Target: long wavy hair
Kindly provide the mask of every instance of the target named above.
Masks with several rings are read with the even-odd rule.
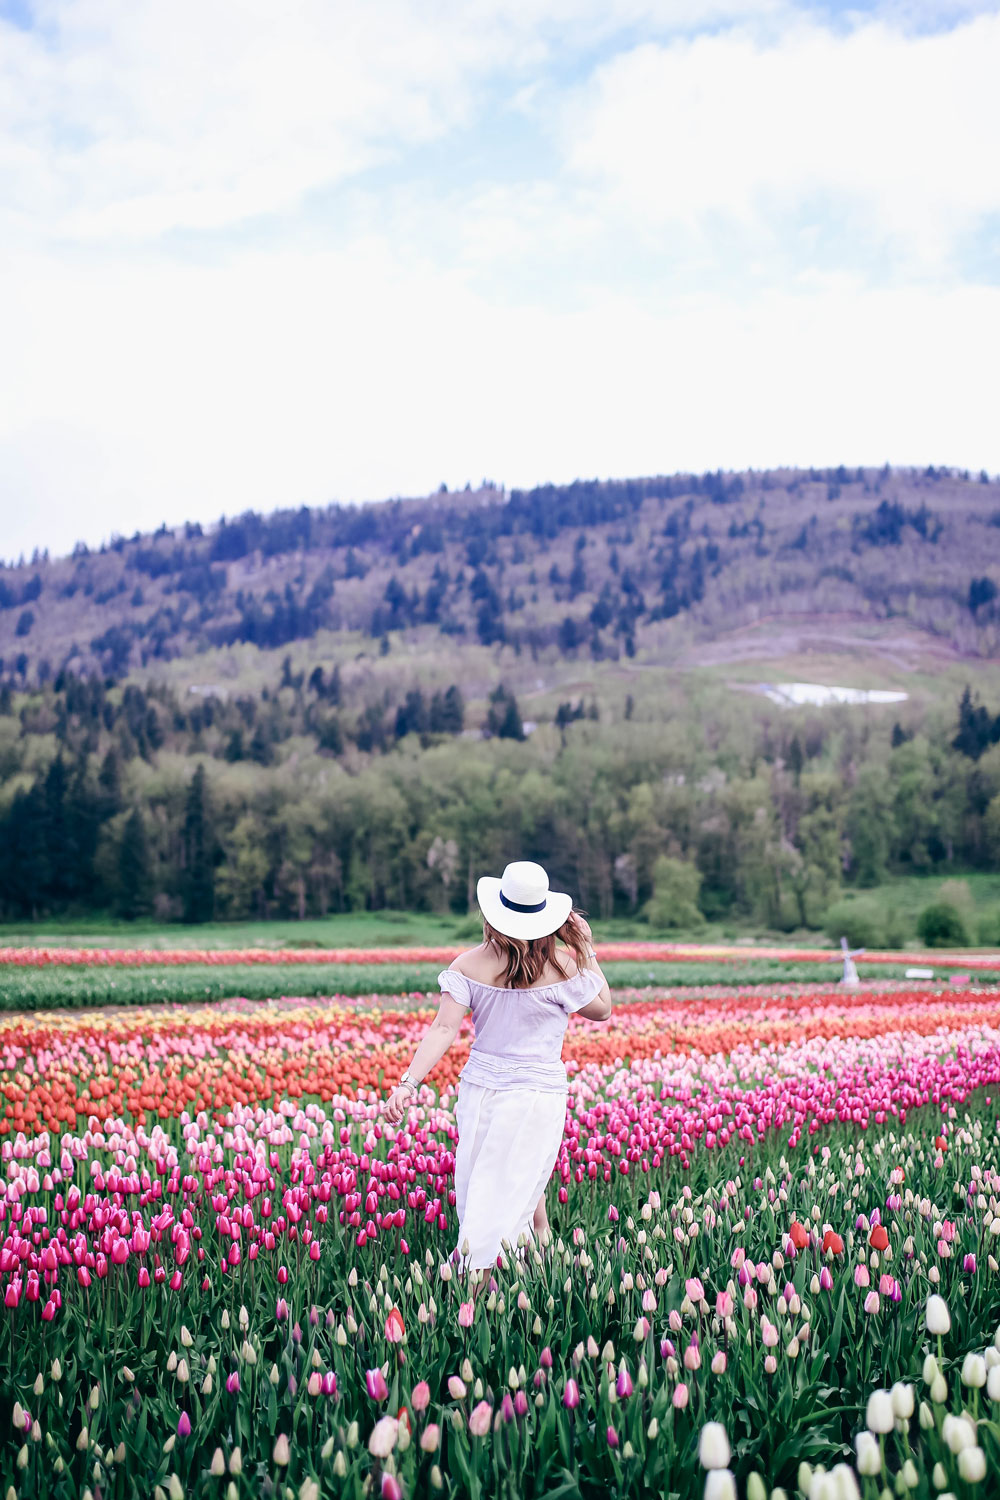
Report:
[[[533,987],[550,963],[565,977],[570,977],[557,951],[557,942],[573,955],[578,971],[588,966],[589,944],[577,919],[575,908],[558,931],[538,939],[528,940],[515,939],[498,933],[484,917],[484,943],[496,953],[501,965],[506,987],[520,989]]]

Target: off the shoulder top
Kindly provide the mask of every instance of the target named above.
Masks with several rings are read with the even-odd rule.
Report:
[[[604,980],[594,970],[582,970],[564,980],[549,985],[520,989],[494,987],[472,979],[452,968],[439,973],[439,987],[471,1012],[475,1029],[475,1040],[461,1078],[466,1082],[490,1089],[530,1088],[546,1091],[565,1091],[567,1080],[560,1053],[569,1016],[589,1004],[599,993]]]

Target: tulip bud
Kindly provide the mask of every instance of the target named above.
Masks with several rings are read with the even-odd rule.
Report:
[[[699,1460],[703,1468],[711,1470],[722,1470],[728,1468],[731,1455],[729,1440],[724,1427],[721,1423],[713,1421],[707,1423],[702,1427],[699,1440]]]

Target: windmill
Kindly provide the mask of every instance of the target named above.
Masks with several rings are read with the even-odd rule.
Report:
[[[846,937],[841,937],[841,958],[843,965],[841,983],[846,986],[857,986],[860,982],[856,967],[855,960],[864,954],[866,949],[862,947],[857,949],[850,949]]]

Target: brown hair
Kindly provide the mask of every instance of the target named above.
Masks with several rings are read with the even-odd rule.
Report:
[[[533,987],[550,963],[565,977],[569,977],[556,952],[557,941],[562,943],[575,958],[578,971],[586,968],[589,955],[589,944],[577,920],[575,908],[558,931],[538,939],[526,940],[515,939],[498,932],[484,917],[484,943],[496,953],[503,967],[505,987],[520,989]]]

